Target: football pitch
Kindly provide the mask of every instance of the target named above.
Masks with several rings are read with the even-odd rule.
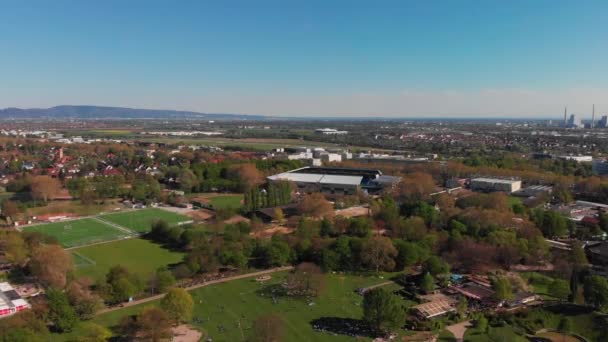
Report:
[[[100,218],[102,219],[129,229],[138,233],[145,233],[150,231],[152,223],[160,219],[165,221],[170,225],[175,225],[179,223],[191,221],[191,219],[185,216],[179,214],[156,208],[149,208],[140,210],[126,212],[101,215]]]
[[[176,252],[166,249],[159,245],[144,239],[137,238],[129,239],[82,247],[71,250],[76,268],[76,276],[88,276],[94,280],[103,278],[112,266],[119,265],[124,266],[131,272],[147,279],[155,270],[161,267],[180,262],[184,254],[180,252]]]
[[[93,218],[85,218],[81,219],[38,225],[24,228],[24,231],[31,232],[39,232],[54,237],[63,247],[72,247],[85,245],[128,237],[133,235]]]

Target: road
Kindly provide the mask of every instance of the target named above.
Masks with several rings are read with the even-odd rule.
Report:
[[[466,321],[455,324],[446,327],[446,330],[450,331],[455,337],[456,341],[460,342],[464,340],[464,336],[467,329],[471,326],[471,322],[469,321]]]
[[[261,271],[237,275],[229,277],[213,280],[198,284],[185,288],[188,292],[189,291],[211,285],[228,282],[241,279],[253,277],[285,271],[292,270],[294,266],[283,266],[285,267],[280,267]],[[163,298],[165,295],[165,293],[153,296],[144,298],[130,302],[122,304],[122,306],[116,306],[108,308],[103,309],[97,312],[96,315],[99,315],[133,306],[148,302],[154,301]]]

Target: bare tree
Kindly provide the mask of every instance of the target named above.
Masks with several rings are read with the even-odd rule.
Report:
[[[362,261],[369,267],[379,272],[380,270],[389,271],[393,270],[395,266],[395,259],[398,254],[398,252],[389,238],[380,236],[373,236],[364,243],[361,253]]]
[[[63,288],[67,282],[67,275],[73,268],[73,262],[71,254],[58,245],[41,245],[34,250],[29,264],[32,273],[44,284],[58,288]]]
[[[58,193],[61,187],[58,180],[49,176],[42,175],[33,177],[31,183],[31,193],[33,198],[47,202],[50,198]]]
[[[302,215],[306,215],[314,217],[330,217],[333,215],[334,211],[333,207],[331,203],[325,199],[324,195],[320,193],[313,193],[309,195],[305,195],[301,201],[298,206],[298,210]]]

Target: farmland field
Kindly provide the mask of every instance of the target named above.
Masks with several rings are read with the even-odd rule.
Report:
[[[33,232],[39,232],[54,237],[65,247],[71,247],[118,239],[131,235],[127,233],[93,218],[86,218],[84,219],[79,219],[39,225],[24,228],[24,231]]]
[[[252,278],[239,280],[210,286],[191,291],[195,304],[193,317],[198,320],[193,325],[207,332],[214,342],[227,341],[240,341],[249,340],[252,331],[251,326],[256,317],[265,313],[279,313],[284,319],[285,341],[305,342],[310,341],[352,341],[356,339],[346,335],[337,335],[315,331],[311,325],[311,321],[324,317],[362,319],[362,297],[355,293],[355,289],[387,281],[373,277],[327,274],[325,290],[320,297],[312,300],[311,305],[304,300],[280,297],[274,302],[270,296],[262,294],[264,288],[281,283],[287,273],[277,273],[272,276],[272,280],[263,285],[258,283]],[[94,322],[111,328],[125,315],[136,314],[145,306],[158,305],[158,301],[152,302],[107,313],[94,318]],[[71,335],[65,336],[59,335],[60,340],[68,340]],[[371,339],[361,338],[357,341],[368,341]],[[78,334],[78,326],[73,334]]]
[[[102,219],[114,223],[138,233],[145,233],[151,230],[151,224],[157,220],[161,219],[165,221],[170,225],[173,225],[191,220],[191,218],[171,212],[156,208],[149,208],[145,209],[120,213],[106,214],[99,217]]]
[[[134,238],[79,248],[73,250],[74,259],[77,266],[76,272],[77,276],[86,276],[96,280],[104,276],[110,268],[116,265],[121,265],[125,267],[134,274],[138,274],[147,278],[152,273],[157,269],[157,268],[182,261],[183,253],[170,251],[164,248],[159,245],[146,240]]]

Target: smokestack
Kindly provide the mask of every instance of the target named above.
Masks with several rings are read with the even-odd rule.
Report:
[[[565,106],[564,113],[564,127],[567,127],[567,106]]]
[[[595,108],[593,103],[592,115],[591,128],[592,129],[594,128],[595,120]]]

